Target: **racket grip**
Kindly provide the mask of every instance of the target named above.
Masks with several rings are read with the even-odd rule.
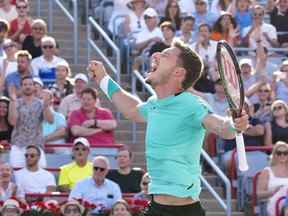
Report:
[[[248,170],[248,165],[246,157],[244,141],[242,133],[236,133],[236,142],[237,154],[238,158],[239,170],[243,172]]]

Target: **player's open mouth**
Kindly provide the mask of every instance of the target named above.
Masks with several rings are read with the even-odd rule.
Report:
[[[159,62],[158,62],[156,58],[152,58],[151,60],[150,71],[148,72],[152,73],[156,71],[158,67]]]

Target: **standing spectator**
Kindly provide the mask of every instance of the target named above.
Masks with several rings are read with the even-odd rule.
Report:
[[[5,56],[1,57],[0,58],[0,70],[2,74],[1,76],[2,76],[5,78],[10,74],[13,72],[17,71],[17,61],[15,55],[17,51],[17,46],[15,42],[10,39],[5,39],[3,43],[3,49],[5,53]]]
[[[212,0],[210,11],[211,11],[217,15],[220,16],[223,11],[227,11],[232,2],[232,0]]]
[[[179,30],[177,33],[178,38],[185,43],[192,44],[196,38],[195,33],[193,30],[193,27],[195,22],[195,18],[191,16],[186,16],[182,19],[181,24],[180,32]]]
[[[14,199],[9,199],[5,201],[1,210],[1,215],[4,216],[21,216],[23,212],[23,210],[22,210],[18,201]]]
[[[178,3],[180,7],[181,13],[185,16],[191,15],[191,14],[195,12],[195,1],[185,0],[179,0]]]
[[[160,24],[165,21],[167,21],[171,22],[174,27],[177,31],[180,30],[181,24],[181,13],[180,8],[177,1],[176,0],[173,0],[169,1],[166,7],[165,12],[165,16],[160,20]]]
[[[78,137],[84,137],[88,139],[91,144],[111,144],[115,143],[114,138],[114,134],[113,132],[117,125],[117,123],[113,116],[111,111],[109,109],[101,108],[96,106],[97,97],[97,93],[95,89],[91,88],[85,88],[81,93],[81,108],[71,112],[68,118],[68,127],[73,137],[72,138],[73,140]]]
[[[115,182],[120,186],[122,193],[135,193],[140,192],[141,188],[140,189],[140,184],[142,177],[144,173],[141,169],[137,168],[132,168],[132,153],[129,149],[125,148],[123,148],[118,150],[117,159],[118,169],[116,170],[110,170],[107,176],[107,178]]]
[[[51,192],[56,191],[56,184],[54,175],[47,171],[41,168],[40,168],[39,164],[40,156],[42,152],[41,151],[37,146],[33,145],[30,145],[26,147],[25,159],[25,167],[15,172],[15,175],[16,185],[20,188],[26,193],[40,193]]]
[[[4,96],[3,96],[1,97],[0,98],[0,144],[9,144],[10,142],[11,135],[13,128],[10,124],[8,120],[8,115],[9,105],[10,99]]]
[[[12,146],[10,152],[10,164],[14,167],[23,167],[25,159],[24,156],[26,146],[31,144],[43,147],[44,143],[44,139],[42,131],[42,126],[43,119],[51,123],[53,122],[53,114],[49,107],[50,101],[46,98],[42,101],[34,96],[34,90],[33,81],[31,77],[23,77],[21,83],[22,98],[17,99],[15,90],[10,91],[10,102],[8,119],[10,124],[14,127],[12,134],[11,141]],[[46,162],[44,154],[41,154],[40,166],[46,166]]]
[[[60,168],[59,180],[58,184],[59,186],[59,190],[65,192],[70,192],[70,191],[75,185],[75,184],[84,179],[88,177],[91,177],[93,172],[93,165],[88,159],[90,151],[90,145],[89,141],[85,138],[84,137],[80,137],[76,139],[75,139],[73,143],[72,153],[73,155],[74,161],[68,164],[64,165]]]
[[[31,35],[31,29],[32,19],[33,18],[29,17],[29,5],[28,0],[19,0],[16,2],[16,6],[18,17],[12,20],[10,24],[10,26],[9,37],[16,42],[20,44],[20,47],[22,47],[22,44],[25,39],[28,35]]]
[[[129,211],[129,206],[127,202],[123,199],[119,199],[121,200],[116,201],[112,207],[110,216],[131,216],[130,212]]]
[[[32,26],[31,24],[32,30],[32,34],[27,36],[26,37],[22,44],[22,48],[23,50],[27,50],[32,56],[33,59],[42,55],[41,42],[42,38],[46,35],[47,31],[47,25],[45,21],[41,19],[36,19],[32,21]]]
[[[13,5],[12,5],[10,0],[2,0],[2,7],[0,9],[0,19],[4,19],[5,20],[9,23],[14,19],[17,18],[17,14],[16,7]]]
[[[61,206],[60,210],[63,216],[83,216],[85,209],[80,203],[75,200],[71,200],[65,203],[65,204]]]
[[[7,37],[9,30],[10,27],[8,22],[6,20],[2,19],[0,19],[0,57],[4,56],[3,41],[4,43],[4,41]]]
[[[93,161],[93,173],[92,177],[87,178],[77,183],[71,192],[69,196],[69,200],[74,199],[82,199],[90,202],[96,205],[98,207],[91,213],[97,213],[106,208],[111,208],[114,203],[118,200],[122,198],[120,187],[114,182],[106,178],[106,176],[109,170],[109,161],[106,157],[102,156],[96,156]]]
[[[168,0],[147,0],[148,5],[156,10],[160,17],[164,17],[165,15],[165,10],[168,3]]]
[[[280,68],[280,74],[279,78],[276,78],[273,83],[273,88],[275,92],[275,98],[278,99],[285,101],[287,104],[288,102],[288,83],[287,85],[288,77],[288,62],[287,60],[283,62]]]
[[[267,122],[265,125],[265,145],[269,145],[274,144],[278,141],[288,142],[288,108],[287,104],[283,101],[279,100],[277,100],[273,102],[271,106],[272,118],[271,122]]]
[[[195,3],[195,9],[196,9],[194,13],[192,13],[192,15],[195,19],[195,24],[197,29],[201,23],[206,23],[211,27],[213,26],[218,17],[217,15],[212,12],[209,12],[208,7],[208,0],[196,0]]]
[[[60,62],[66,61],[62,58],[58,57],[55,55],[56,51],[56,42],[54,38],[52,37],[44,36],[41,40],[41,44],[43,55],[39,57],[33,59],[31,63],[31,66],[33,70],[33,74],[40,77],[44,84],[44,86],[51,86],[54,82],[55,84],[56,76],[56,65]]]
[[[243,29],[243,43],[251,48],[256,49],[257,45],[257,43],[261,43],[264,47],[268,48],[273,47],[278,47],[278,43],[277,36],[276,28],[272,25],[264,22],[264,17],[265,13],[264,8],[260,5],[254,5],[252,9],[253,21],[252,25],[247,27]]]

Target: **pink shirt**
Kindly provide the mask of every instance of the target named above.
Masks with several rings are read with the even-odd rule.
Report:
[[[114,134],[113,130],[109,131],[102,131],[94,134],[90,136],[84,137],[89,140],[90,144],[113,144],[115,143],[114,138]],[[75,110],[70,113],[68,119],[68,127],[70,130],[72,126],[77,125],[81,126],[84,121],[89,120],[89,119],[86,115],[85,111],[81,108],[76,110]],[[101,108],[97,107],[96,110],[95,119],[100,120],[114,120],[112,113],[109,109]],[[72,142],[75,138],[77,137],[72,137]]]

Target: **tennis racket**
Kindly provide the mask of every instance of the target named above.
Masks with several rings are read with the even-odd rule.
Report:
[[[244,91],[243,82],[241,76],[241,71],[236,57],[232,49],[226,41],[222,40],[218,42],[217,47],[216,57],[221,81],[224,88],[225,96],[229,105],[230,109],[232,113],[232,117],[235,118],[241,115],[244,102]],[[247,171],[248,167],[245,150],[243,135],[241,132],[236,132],[236,146],[238,158],[239,170],[242,171]]]

